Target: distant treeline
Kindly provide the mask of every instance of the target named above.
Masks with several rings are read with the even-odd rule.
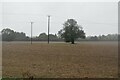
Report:
[[[1,31],[0,37],[2,37],[2,41],[30,41],[31,38],[29,36],[25,36],[27,35],[23,32],[17,32],[8,28],[4,29]],[[118,39],[118,34],[107,34],[109,35],[105,35],[93,36],[88,36],[84,39],[80,39],[80,38],[76,40],[79,41],[117,41]],[[40,35],[32,38],[33,41],[47,41],[48,39],[48,35],[45,33],[41,33]],[[55,34],[49,34],[50,41],[64,41],[64,39],[60,38],[59,35]]]
[[[86,37],[86,40],[90,40],[101,41],[114,41],[118,40],[118,39],[120,36],[120,35],[116,34],[107,34],[109,35],[104,35],[94,36],[90,36]]]

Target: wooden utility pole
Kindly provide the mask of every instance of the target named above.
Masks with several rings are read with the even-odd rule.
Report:
[[[32,43],[32,32],[33,22],[29,22],[31,23],[31,45]]]
[[[49,35],[50,23],[50,15],[48,15],[48,45],[49,43]]]

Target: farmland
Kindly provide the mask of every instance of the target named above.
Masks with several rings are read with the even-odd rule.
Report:
[[[3,68],[2,73],[3,77],[27,77],[32,76],[42,78],[58,78],[60,77],[69,78],[67,77],[71,78],[75,77],[80,78],[86,77],[95,78],[104,78],[108,77],[109,78],[113,78],[117,77],[118,72],[118,46],[117,42],[82,42],[74,44],[64,43],[52,43],[48,44],[44,42],[34,42],[31,46],[30,42],[3,42],[2,48],[3,50],[2,56],[3,56],[2,62],[3,62],[2,66]]]

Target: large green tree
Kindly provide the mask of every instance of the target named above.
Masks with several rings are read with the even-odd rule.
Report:
[[[1,31],[2,35],[2,40],[5,41],[11,41],[15,39],[15,32],[12,30],[8,28],[7,28],[5,29],[4,29]]]
[[[64,26],[63,29],[62,29],[59,31],[58,32],[59,36],[65,40],[65,42],[72,42],[70,43],[74,44],[74,41],[78,38],[85,38],[85,35],[84,30],[81,29],[83,28],[76,23],[78,22],[73,19],[69,19],[62,25]]]

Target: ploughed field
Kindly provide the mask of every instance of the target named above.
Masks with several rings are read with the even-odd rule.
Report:
[[[3,77],[31,77],[31,76],[39,78],[69,78],[67,77],[71,78],[75,77],[80,78],[88,77],[93,78],[116,78],[118,74],[118,46],[117,42],[82,42],[74,44],[64,43],[52,43],[48,44],[44,42],[34,42],[32,45],[28,42],[3,42],[2,49],[3,53],[2,54],[2,73]]]

